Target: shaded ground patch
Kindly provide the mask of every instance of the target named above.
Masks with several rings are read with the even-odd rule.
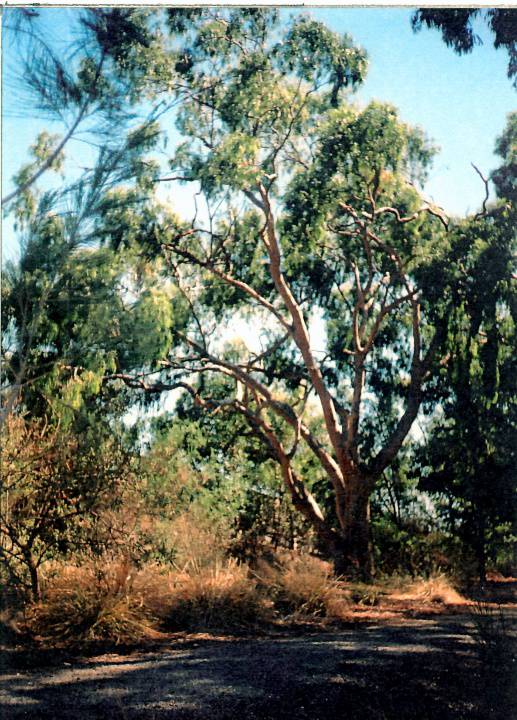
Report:
[[[424,619],[406,619],[390,623],[366,623],[336,631],[249,638],[221,638],[205,635],[170,638],[157,647],[124,655],[112,653],[85,659],[61,659],[47,671],[7,670],[1,679],[0,716],[11,719],[28,718],[39,720],[78,718],[208,720],[247,718],[258,720],[324,720],[334,718],[361,718],[409,720],[511,718],[516,711],[515,684],[508,672],[489,670],[480,662],[473,639],[471,619],[465,616],[440,616]]]

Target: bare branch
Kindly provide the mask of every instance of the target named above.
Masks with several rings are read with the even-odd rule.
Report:
[[[475,215],[475,219],[478,219],[487,215],[487,209],[486,205],[488,201],[489,197],[489,183],[487,178],[485,177],[474,163],[471,164],[473,168],[481,179],[484,184],[485,188],[485,197],[482,204],[482,211]]]
[[[218,269],[212,262],[203,260],[199,258],[189,251],[167,243],[162,243],[163,248],[171,251],[197,265],[204,268],[227,283],[244,292],[262,306],[266,308],[280,323],[286,329],[291,333],[291,326],[282,316],[278,310],[265,298],[249,285]],[[183,235],[191,235],[193,231],[188,231]]]
[[[441,212],[431,205],[427,204],[422,207],[410,215],[406,216],[401,216],[398,209],[393,207],[387,206],[375,209],[375,211],[371,214],[364,212],[362,213],[367,219],[372,220],[378,215],[387,213],[396,217],[398,223],[405,224],[417,219],[422,213],[427,213],[439,219],[446,229],[448,229],[448,220],[444,213]]]
[[[190,339],[184,338],[185,342],[202,355],[214,366],[213,371],[223,372],[237,379],[254,392],[270,407],[292,427],[296,429],[299,422],[301,436],[320,461],[328,474],[334,487],[342,489],[344,481],[343,474],[338,464],[313,435],[309,429],[297,416],[291,406],[275,399],[269,388],[247,372],[236,365],[205,352],[203,348]],[[210,367],[205,364],[205,368]]]
[[[276,234],[275,223],[268,196],[264,187],[260,185],[259,190],[265,210],[266,220],[263,237],[264,244],[269,256],[271,277],[291,316],[293,323],[293,338],[301,354],[317,395],[320,401],[326,426],[330,441],[336,455],[340,468],[346,468],[350,465],[344,453],[343,435],[332,397],[326,385],[319,367],[311,351],[309,334],[302,310],[295,298],[285,278],[281,268],[281,252]]]

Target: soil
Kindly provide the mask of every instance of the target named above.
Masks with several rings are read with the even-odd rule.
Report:
[[[161,636],[136,649],[122,649],[86,657],[34,649],[33,653],[12,649],[5,652],[0,680],[0,717],[4,720],[98,719],[107,720],[328,720],[342,720],[507,720],[517,716],[517,682],[514,653],[487,656],[476,637],[474,616],[463,608],[454,614],[441,612],[401,613],[394,617],[379,612],[339,627],[309,625],[285,626],[260,636],[235,637],[210,634],[178,634]],[[517,619],[515,605],[506,604],[503,609],[508,622]]]

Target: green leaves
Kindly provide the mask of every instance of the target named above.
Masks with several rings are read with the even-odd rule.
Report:
[[[514,204],[517,200],[517,112],[508,114],[507,124],[502,134],[498,139],[496,143],[496,152],[503,160],[503,164],[492,173],[491,177],[496,187],[498,196],[503,199],[511,200]]]
[[[293,23],[284,40],[274,48],[273,55],[278,58],[279,66],[283,72],[292,72],[298,77],[315,86],[330,84],[329,99],[331,107],[337,107],[342,89],[359,85],[365,78],[367,66],[367,57],[365,51],[355,46],[351,37],[347,35],[341,36],[331,31],[323,24],[308,18],[301,18]]]

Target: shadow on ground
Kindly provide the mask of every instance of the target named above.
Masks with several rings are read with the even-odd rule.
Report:
[[[249,639],[189,639],[160,648],[123,655],[110,654],[84,660],[65,661],[60,658],[51,670],[34,672],[11,670],[3,675],[0,690],[0,718],[46,720],[57,718],[170,720],[324,720],[352,718],[374,720],[488,720],[515,717],[517,684],[510,668],[485,668],[478,657],[467,618],[439,618],[407,621],[398,625],[362,625],[337,632]]]

